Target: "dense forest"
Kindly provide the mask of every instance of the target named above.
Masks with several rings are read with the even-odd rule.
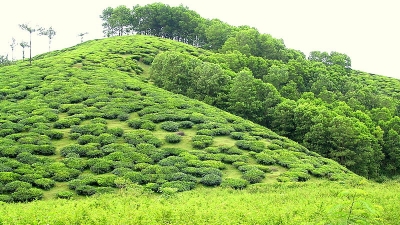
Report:
[[[157,55],[153,60],[151,78],[157,86],[193,98],[198,99],[272,129],[276,132],[300,143],[323,156],[333,159],[360,175],[370,178],[383,179],[397,175],[400,168],[400,84],[398,80],[351,69],[351,58],[344,53],[312,51],[308,57],[300,51],[286,48],[283,41],[268,34],[261,34],[257,29],[246,26],[235,27],[216,19],[205,19],[195,12],[183,6],[173,7],[159,3],[142,6],[137,5],[130,9],[125,6],[105,9],[101,15],[105,36],[136,34],[152,35],[179,41],[212,51],[210,54],[203,54],[195,57],[185,53],[165,51]]]

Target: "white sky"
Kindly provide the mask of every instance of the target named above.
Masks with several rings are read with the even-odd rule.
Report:
[[[255,27],[262,33],[267,33],[276,38],[282,38],[287,47],[300,50],[307,54],[312,50],[327,51],[338,51],[351,56],[353,69],[399,78],[400,80],[400,67],[398,63],[400,48],[400,33],[399,29],[400,17],[398,0],[251,0],[241,1],[203,0],[199,1],[193,0],[80,0],[14,0],[8,1],[2,0],[0,11],[0,20],[2,31],[0,38],[0,55],[11,54],[10,45],[12,36],[16,38],[17,42],[29,40],[29,33],[20,29],[17,24],[26,23],[48,27],[52,26],[57,33],[53,40],[52,49],[60,49],[72,46],[80,42],[80,38],[76,35],[82,32],[89,32],[84,39],[102,38],[102,31],[100,15],[103,9],[109,6],[125,5],[130,8],[136,4],[143,5],[155,2],[160,2],[174,6],[182,4],[199,13],[203,18],[217,18],[234,26],[245,25]],[[32,46],[33,55],[48,51],[48,38],[33,35]],[[22,48],[18,45],[14,53],[14,58],[22,58]]]

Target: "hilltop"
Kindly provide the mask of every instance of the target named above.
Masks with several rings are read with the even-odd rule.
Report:
[[[13,65],[1,67],[0,95],[1,99],[0,162],[1,201],[27,201],[43,198],[48,199],[56,197],[68,198],[74,195],[89,195],[112,192],[131,183],[137,183],[154,192],[191,190],[199,186],[223,186],[241,189],[254,183],[295,182],[326,180],[350,182],[358,176],[332,160],[327,159],[289,139],[278,135],[266,128],[196,100],[155,87],[149,80],[149,66],[156,55],[166,51],[180,52],[196,57],[204,57],[213,53],[175,41],[155,37],[135,35],[89,41],[73,47],[35,57],[30,67],[28,62],[20,61]]]

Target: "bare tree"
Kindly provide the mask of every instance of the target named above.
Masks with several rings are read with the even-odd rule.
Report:
[[[10,45],[10,46],[12,50],[11,61],[15,60],[14,59],[14,54],[13,54],[15,46],[17,45],[16,41],[14,37],[12,37],[12,41]]]
[[[39,35],[43,36],[47,36],[49,39],[49,53],[50,51],[51,42],[53,38],[56,34],[55,30],[51,27],[49,29],[41,28],[39,28]]]
[[[83,43],[83,39],[84,35],[88,34],[88,32],[84,32],[86,33],[81,33],[77,35],[81,37],[81,43]]]
[[[23,30],[28,31],[30,34],[30,41],[29,45],[30,53],[30,65],[32,62],[32,43],[31,45],[32,39],[32,33],[36,32],[36,29],[31,27],[27,24],[19,24],[19,27]]]
[[[21,48],[22,46],[23,52],[22,51],[23,55],[22,54],[23,58],[23,62],[24,61],[25,55],[25,49],[26,47],[30,47],[28,43],[24,41],[21,41],[20,44]]]

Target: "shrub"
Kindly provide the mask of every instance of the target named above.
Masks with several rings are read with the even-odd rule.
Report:
[[[179,143],[181,141],[182,137],[180,135],[176,134],[167,134],[165,137],[166,142],[171,143]]]
[[[36,186],[42,189],[48,190],[55,186],[55,181],[51,179],[47,178],[40,178],[42,179],[38,179],[34,181],[35,186]]]
[[[66,169],[55,171],[55,172],[52,177],[52,179],[59,182],[63,182],[71,180],[77,177],[81,172],[79,170],[68,168],[64,168]]]
[[[96,188],[92,186],[88,185],[79,185],[81,186],[77,186],[75,190],[77,193],[77,194],[86,196],[90,196],[96,194]]]
[[[210,146],[213,142],[213,138],[211,136],[201,135],[195,135],[192,139],[192,145],[194,148],[203,149]]]
[[[124,130],[122,128],[118,127],[114,128],[109,128],[107,131],[107,133],[111,134],[117,137],[122,137],[124,133]]]
[[[45,136],[46,135],[51,139],[55,140],[59,140],[63,138],[63,133],[61,131],[53,130],[49,130],[45,132]]]
[[[26,202],[30,201],[37,200],[41,199],[43,197],[43,193],[40,189],[34,188],[20,188],[11,194],[13,201],[20,202]]]
[[[185,129],[189,129],[193,127],[194,125],[194,123],[190,121],[182,121],[180,122],[179,123],[179,127]]]
[[[130,115],[129,113],[120,113],[117,117],[118,120],[123,121],[127,121],[129,119]]]
[[[114,143],[116,140],[116,136],[112,135],[113,134],[104,133],[98,136],[98,141],[99,141],[101,146],[103,146]]]
[[[154,131],[156,128],[156,124],[154,122],[150,121],[144,121],[146,122],[142,123],[141,127],[139,128],[151,131]]]
[[[162,125],[160,125],[163,130],[171,132],[175,132],[179,130],[179,123],[171,121],[166,121],[164,122],[160,124]]]
[[[66,199],[70,199],[74,194],[73,192],[69,191],[61,191],[56,194],[57,198]]]
[[[55,146],[47,145],[41,145],[37,147],[33,152],[35,154],[48,156],[50,155],[54,155],[56,151],[56,147]]]
[[[242,178],[246,180],[252,184],[261,182],[262,180],[265,176],[264,172],[258,169],[249,169],[251,170],[247,170],[243,173]]]
[[[179,181],[169,181],[171,182],[166,182],[161,185],[161,188],[176,188],[178,192],[187,191],[188,191],[194,188],[196,184],[195,182]]]
[[[70,132],[73,133],[80,133],[81,135],[85,135],[89,134],[91,135],[98,136],[103,133],[106,133],[107,127],[105,124],[99,123],[95,123],[93,124],[89,124],[85,125],[75,126],[72,127]]]
[[[237,140],[243,140],[245,136],[245,133],[241,132],[233,132],[230,134],[232,139]]]
[[[76,169],[82,171],[87,168],[87,160],[82,158],[76,157],[69,157],[62,160],[62,162],[67,166],[65,167]],[[98,151],[102,152],[99,150],[98,150]]]
[[[61,155],[65,157],[67,155],[71,153],[75,153],[82,157],[86,156],[87,150],[88,149],[83,146],[78,144],[69,144],[71,145],[64,146],[60,151]]]
[[[19,153],[16,158],[19,162],[23,162],[22,163],[31,165],[35,163],[40,161],[40,160],[37,156],[30,154],[32,153],[26,152],[21,152],[23,153]]]
[[[122,176],[125,178],[130,180],[131,182],[139,184],[143,184],[144,182],[144,176],[143,174],[139,172],[131,171],[132,172],[127,172]]]
[[[221,184],[222,180],[221,176],[219,176],[215,174],[208,174],[204,176],[203,176],[200,181],[203,185],[210,186],[217,186]]]
[[[105,174],[101,175],[97,175],[95,178],[98,185],[102,187],[116,187],[114,182],[117,177],[116,175],[112,174]]]
[[[33,187],[32,186],[30,183],[22,181],[14,181],[10,182],[5,185],[4,186],[3,190],[8,193],[10,193],[14,192],[18,189],[20,188],[24,188],[28,189]]]
[[[69,128],[74,125],[78,125],[79,124],[81,120],[79,118],[73,117],[75,118],[69,117],[71,118],[65,118],[57,120],[59,121],[54,122],[53,127],[57,129],[62,129]]]
[[[262,152],[255,155],[257,162],[261,164],[268,165],[272,165],[276,163],[276,161],[274,157],[273,152],[270,152],[270,150],[266,150]]]
[[[260,141],[251,141],[243,140],[239,140],[236,142],[236,146],[241,149],[246,150],[254,151],[255,152],[262,152],[265,148],[265,143]]]
[[[94,163],[90,166],[90,169],[93,173],[98,174],[102,174],[107,173],[112,171],[112,161],[103,159],[95,159]]]
[[[0,203],[3,202],[9,203],[13,201],[13,198],[9,195],[0,194]]]
[[[250,184],[249,181],[241,179],[233,178],[227,178],[222,182],[221,186],[224,187],[229,187],[235,189],[243,189],[247,187]]]
[[[136,129],[140,129],[142,124],[145,122],[144,120],[140,119],[131,119],[127,121],[129,127]]]

